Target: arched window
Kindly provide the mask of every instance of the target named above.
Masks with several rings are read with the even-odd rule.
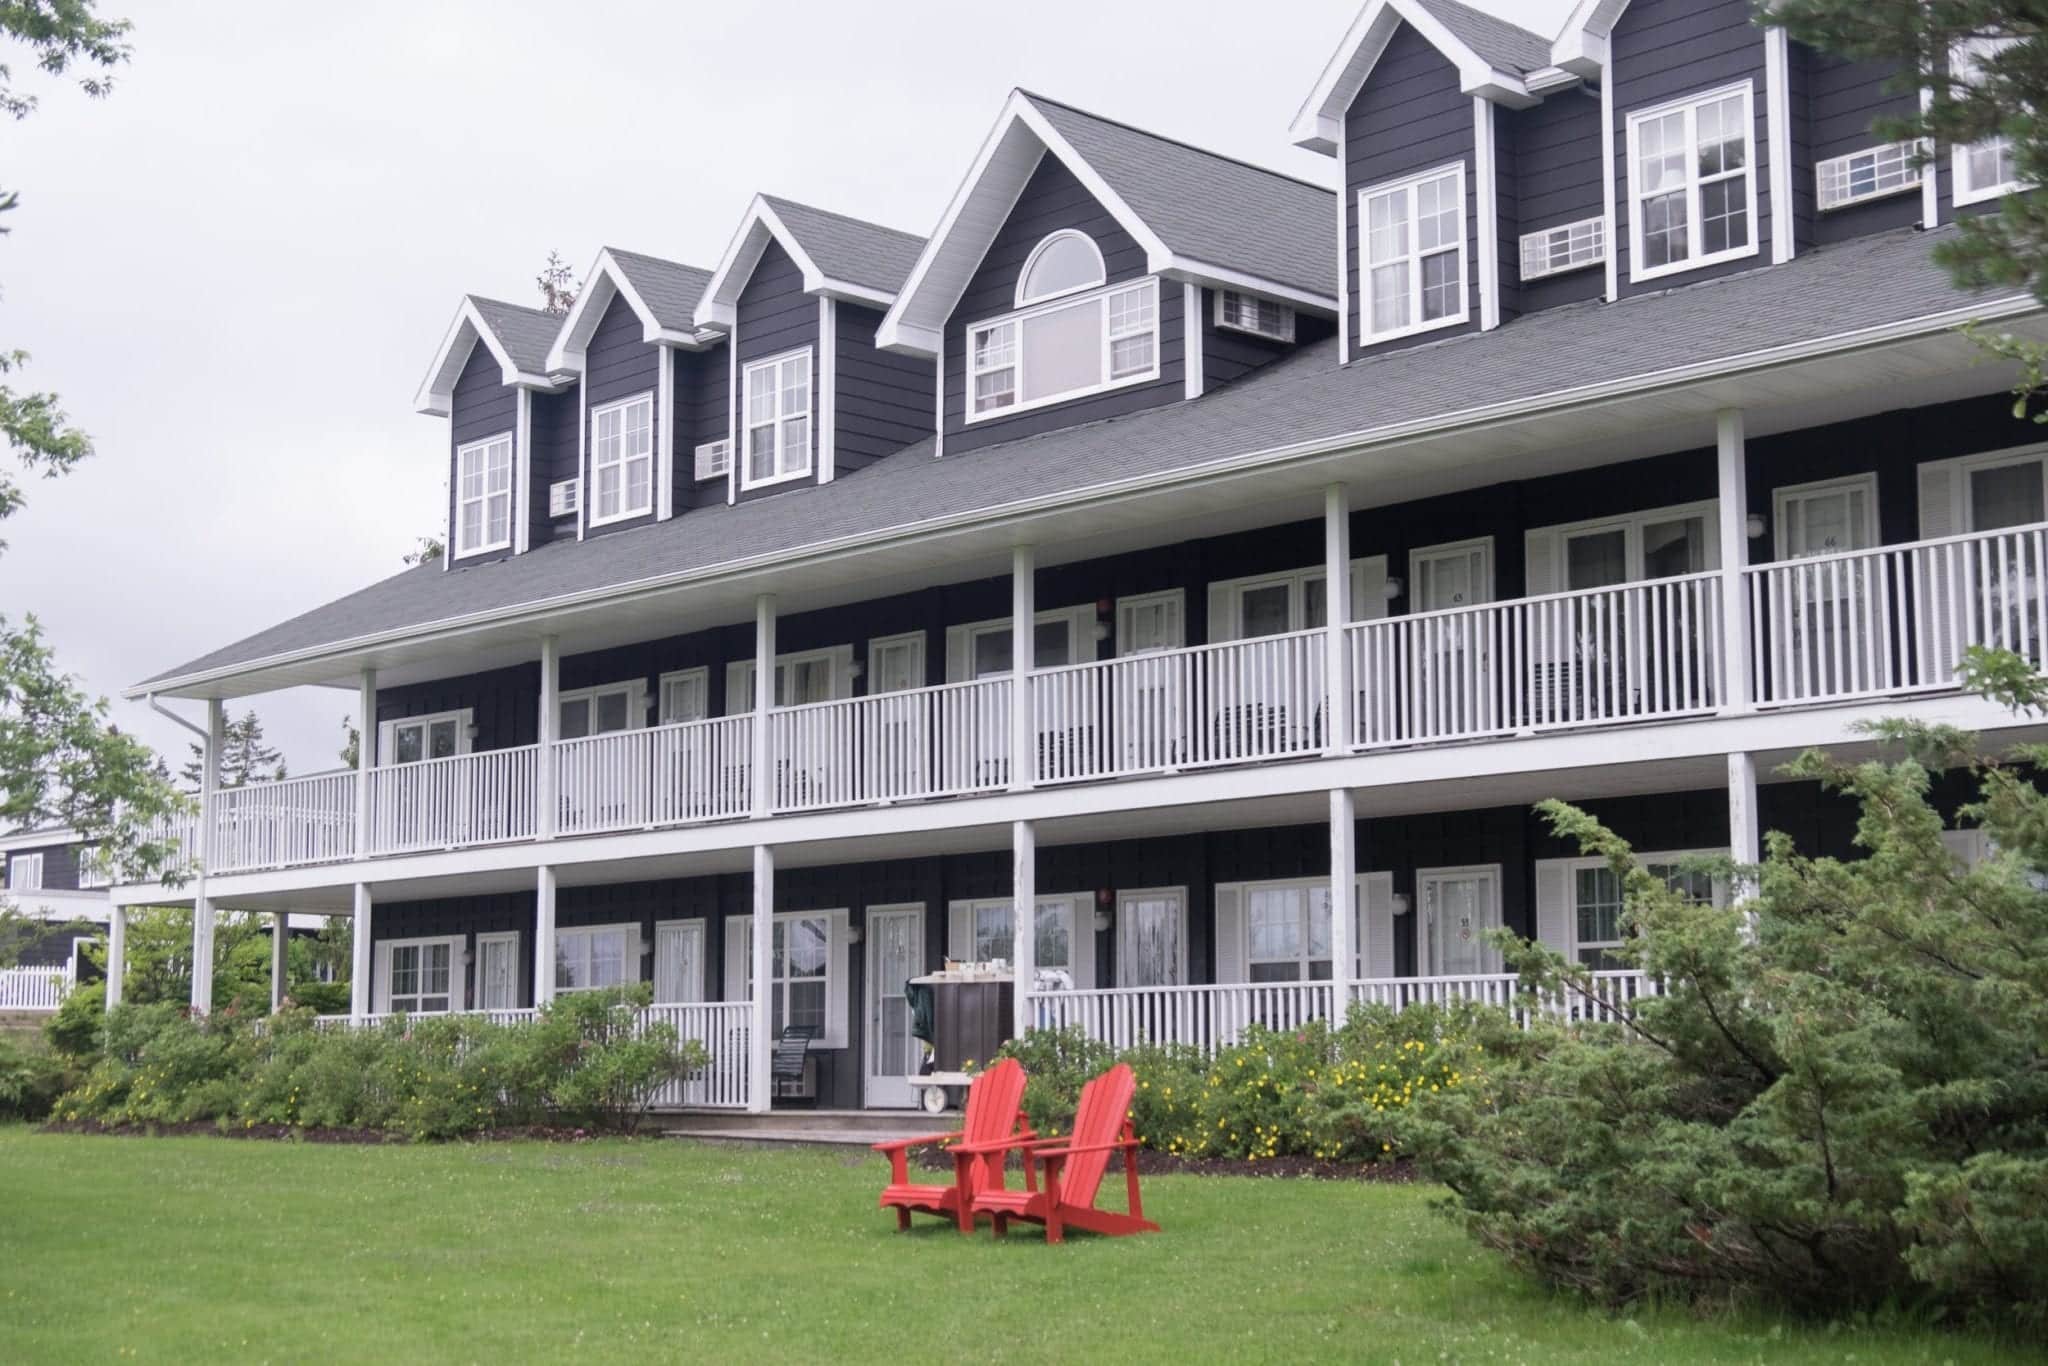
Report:
[[[1016,296],[1018,306],[1098,286],[1105,282],[1106,272],[1100,251],[1086,234],[1073,230],[1061,230],[1049,235],[1034,248],[1020,275]]]

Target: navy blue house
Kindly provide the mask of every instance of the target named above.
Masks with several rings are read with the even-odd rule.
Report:
[[[1452,0],[1370,0],[1314,80],[1291,137],[1329,162],[1310,182],[1015,90],[926,236],[759,194],[720,259],[703,267],[607,248],[566,316],[465,297],[416,403],[448,424],[447,555],[147,679],[132,691],[210,703],[302,684],[349,689],[365,736],[359,769],[210,793],[185,845],[199,876],[182,888],[117,886],[113,899],[354,916],[356,1016],[480,1009],[514,1020],[566,991],[644,980],[660,1013],[711,1045],[715,1065],[665,1104],[767,1108],[767,1044],[789,1025],[815,1032],[803,1095],[835,1108],[912,1103],[904,981],[953,960],[1016,975],[1017,1024],[1214,1047],[1246,1024],[1513,989],[1485,932],[1506,926],[1587,963],[1619,1002],[1656,986],[1625,967],[1617,880],[1530,814],[1546,796],[1584,803],[1702,900],[1745,892],[1679,866],[1697,852],[1751,861],[1773,828],[1813,853],[1852,854],[1853,811],[1778,768],[1812,742],[1862,753],[1871,716],[1938,716],[2005,743],[2033,730],[1956,687],[1961,650],[1992,642],[2048,664],[2048,453],[1955,326],[1972,318],[2038,331],[2030,297],[1957,292],[1929,252],[2018,186],[2007,149],[1886,144],[1872,122],[1919,101],[1914,75],[1819,54],[1756,22],[1745,0],[1586,0],[1559,35],[1535,35]],[[1958,858],[1984,854],[1975,831],[1955,829]]]

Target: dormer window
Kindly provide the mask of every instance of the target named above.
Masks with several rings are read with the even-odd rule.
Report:
[[[752,363],[744,368],[743,389],[745,399],[743,487],[749,489],[806,477],[811,472],[811,349],[807,348]]]
[[[1464,194],[1463,162],[1408,179],[1362,191],[1359,220],[1365,241],[1364,312],[1367,340],[1375,342],[1465,322],[1468,313]]]
[[[1159,373],[1158,281],[1149,277],[1137,284],[1116,286],[1036,306],[968,328],[968,423],[1156,379]]]
[[[457,449],[457,496],[454,539],[456,557],[507,548],[511,545],[513,438],[509,432],[465,445]]]
[[[1630,115],[1627,131],[1630,193],[1631,280],[1642,280],[1757,253],[1757,209],[1754,183],[1752,85],[1744,83]]]
[[[1018,307],[1098,287],[1106,282],[1106,269],[1099,249],[1090,237],[1076,230],[1063,230],[1048,235],[1034,249],[1020,274],[1016,292],[1016,303]]]
[[[592,410],[592,497],[590,501],[590,521],[593,527],[653,512],[653,397],[645,394]]]

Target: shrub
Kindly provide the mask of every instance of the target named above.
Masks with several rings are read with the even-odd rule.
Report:
[[[81,984],[67,994],[57,1010],[43,1026],[45,1038],[52,1048],[62,1056],[75,1061],[90,1060],[100,1048],[105,1020],[105,983],[97,981]]]
[[[50,1050],[27,1047],[0,1035],[0,1120],[41,1120],[49,1115],[59,1094],[67,1088],[71,1078],[65,1059]]]
[[[348,1013],[351,1007],[351,985],[348,981],[326,982],[305,979],[292,985],[289,994],[291,1004],[308,1009],[317,1015],[339,1015]]]

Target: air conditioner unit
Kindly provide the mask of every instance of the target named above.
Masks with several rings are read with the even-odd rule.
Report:
[[[579,512],[581,479],[573,478],[552,483],[549,490],[550,516],[555,517],[571,516]]]
[[[694,453],[694,470],[696,480],[703,481],[725,477],[730,469],[730,443],[724,439],[696,446]]]

